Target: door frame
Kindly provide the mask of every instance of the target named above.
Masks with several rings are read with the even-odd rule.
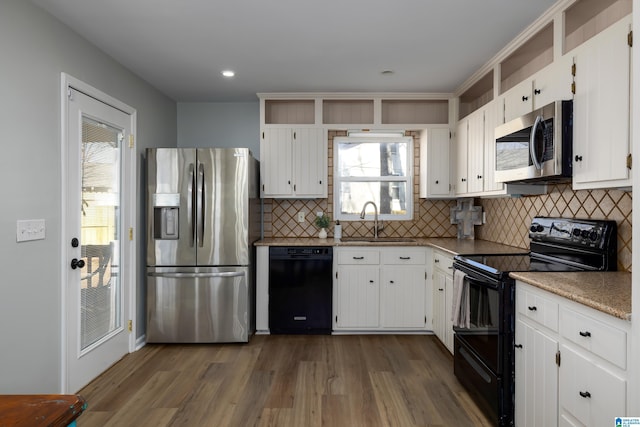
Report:
[[[133,323],[133,327],[129,334],[128,343],[128,353],[136,350],[137,323],[136,290],[137,265],[136,258],[138,247],[138,242],[136,238],[137,200],[137,152],[135,144],[136,136],[137,110],[80,80],[63,72],[61,76],[61,134],[60,138],[61,150],[61,196],[60,243],[61,287],[60,303],[61,347],[61,355],[60,384],[62,393],[70,393],[76,390],[68,390],[69,385],[67,381],[68,367],[67,341],[69,332],[66,318],[68,297],[67,289],[69,278],[69,269],[63,267],[68,264],[67,249],[69,242],[65,241],[68,233],[66,222],[68,207],[66,202],[68,198],[67,190],[68,186],[68,177],[66,173],[68,166],[68,121],[68,90],[74,89],[123,112],[130,115],[132,142],[124,146],[122,168],[122,182],[128,184],[121,187],[122,203],[129,205],[123,210],[122,217],[123,242],[129,242],[129,245],[122,245],[120,274],[123,287],[128,287],[129,304],[129,313],[124,313],[125,329],[127,320]],[[125,234],[124,230],[131,230]]]

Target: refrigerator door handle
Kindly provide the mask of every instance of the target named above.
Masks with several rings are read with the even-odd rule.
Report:
[[[197,221],[197,230],[198,232],[197,237],[198,245],[203,248],[204,245],[204,219],[205,217],[204,213],[205,209],[205,195],[206,197],[205,188],[204,165],[201,163],[199,163],[198,168],[198,176],[197,199],[197,212],[198,216]]]
[[[240,277],[245,276],[245,272],[241,271],[237,272],[224,272],[202,273],[166,273],[150,272],[146,274],[149,276],[157,277],[178,278],[212,278],[218,277],[225,278],[236,277]]]
[[[195,196],[194,194],[195,178],[194,164],[192,162],[189,166],[189,177],[187,193],[187,218],[189,233],[189,246],[193,248],[195,241],[194,213],[195,214],[194,208]]]

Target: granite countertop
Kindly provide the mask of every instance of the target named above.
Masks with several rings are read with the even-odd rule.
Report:
[[[390,242],[384,243],[384,237],[381,242],[343,241],[330,238],[323,239],[312,237],[307,238],[268,238],[262,239],[254,243],[255,246],[366,246],[375,247],[380,246],[384,247],[389,246],[430,246],[444,251],[453,255],[464,254],[518,253],[528,252],[527,249],[481,240],[460,240],[456,238],[410,238],[414,241],[408,242]]]
[[[519,280],[611,315],[628,321],[631,316],[631,273],[625,272],[511,272],[510,276]],[[266,238],[253,243],[257,246],[330,246],[334,247],[363,246],[377,247],[394,246],[429,246],[446,252],[452,255],[463,254],[471,255],[476,254],[520,253],[529,251],[525,249],[483,240],[462,240],[455,238],[412,238],[412,242],[390,242],[386,243],[342,241],[331,238],[321,239],[314,237],[306,238]]]
[[[524,282],[595,309],[625,320],[631,320],[631,273],[625,272],[511,272],[510,277]]]

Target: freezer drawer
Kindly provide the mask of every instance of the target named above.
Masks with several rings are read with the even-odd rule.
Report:
[[[147,343],[203,343],[226,342],[247,342],[251,333],[248,311],[251,299],[247,267],[204,267],[189,268],[167,267],[163,268],[147,268]]]

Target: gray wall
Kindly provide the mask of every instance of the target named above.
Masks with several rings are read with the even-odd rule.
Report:
[[[256,98],[256,102],[240,102],[236,103],[230,102],[208,103],[178,103],[177,109],[178,113],[178,147],[232,147],[246,147],[250,149],[255,157],[259,159],[259,135],[260,127],[259,102]]]
[[[176,146],[176,103],[144,82],[39,8],[25,0],[1,0],[0,5],[0,118],[0,142],[3,151],[0,157],[0,177],[2,196],[0,215],[0,264],[2,271],[0,282],[0,393],[56,393],[61,391],[61,269],[67,267],[61,263],[61,184],[60,97],[61,72],[67,73],[137,109],[137,147],[139,163],[147,146]],[[16,220],[42,218],[46,220],[46,239],[16,244]],[[139,268],[137,289],[139,306],[142,302],[143,270]],[[141,245],[138,241],[139,263],[144,266]],[[141,306],[138,310],[138,324],[145,317]],[[145,169],[138,163],[139,174]],[[142,232],[140,219],[137,228]],[[143,215],[140,204],[139,218]]]

